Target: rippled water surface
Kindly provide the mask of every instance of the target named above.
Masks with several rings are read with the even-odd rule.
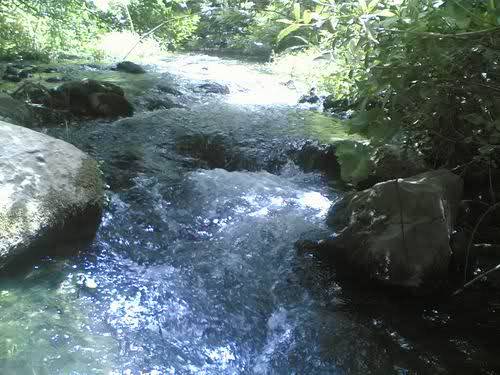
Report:
[[[496,305],[481,298],[425,304],[411,298],[394,297],[365,285],[337,280],[335,270],[311,256],[298,253],[293,247],[297,239],[318,237],[327,233],[323,223],[327,209],[342,193],[318,172],[306,173],[286,158],[285,148],[292,142],[307,138],[326,142],[345,135],[337,122],[295,107],[297,93],[284,87],[261,66],[210,57],[173,56],[149,66],[153,73],[130,81],[125,74],[107,71],[73,72],[78,75],[90,74],[124,84],[130,96],[137,99],[151,91],[159,81],[175,85],[184,95],[177,99],[185,108],[138,113],[134,118],[112,122],[89,122],[44,131],[75,144],[101,161],[108,186],[108,202],[97,238],[87,251],[76,257],[64,259],[44,259],[26,271],[0,280],[0,374],[374,374],[476,373],[493,374],[500,367]],[[197,83],[214,80],[228,85],[233,93],[227,96],[197,93]]]

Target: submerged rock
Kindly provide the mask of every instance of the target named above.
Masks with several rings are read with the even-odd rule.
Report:
[[[103,198],[103,185],[97,162],[70,144],[28,129],[0,121],[0,137],[2,144],[0,151],[0,269],[18,261],[22,262],[31,256],[37,257],[72,252],[80,244],[93,238],[100,221]]]
[[[119,63],[118,63],[116,67],[116,70],[121,71],[128,73],[135,74],[142,74],[146,73],[146,70],[141,66],[137,64],[130,61],[124,61]]]
[[[321,251],[334,259],[347,261],[348,265],[360,271],[359,275],[365,275],[373,279],[396,286],[417,287],[430,284],[435,280],[445,280],[448,275],[448,269],[451,257],[450,240],[462,193],[463,183],[460,177],[446,170],[438,170],[424,173],[410,178],[383,182],[363,191],[349,194],[330,209],[328,223],[336,233],[320,246]]]

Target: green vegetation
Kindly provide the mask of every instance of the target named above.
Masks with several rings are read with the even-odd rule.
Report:
[[[90,47],[104,27],[99,18],[95,16],[91,7],[87,3],[76,0],[67,0],[63,1],[53,0],[35,1],[3,0],[0,4],[0,58],[9,59],[20,56],[31,59],[45,59],[54,57],[61,53],[87,52],[91,52],[94,48]]]
[[[417,144],[433,165],[453,167],[470,163],[483,163],[496,168],[500,133],[498,102],[500,87],[496,83],[498,72],[500,21],[500,1],[426,0],[361,0],[357,1],[333,1],[310,7],[301,7],[298,2],[294,6],[294,18],[282,21],[287,25],[278,36],[278,40],[296,37],[300,31],[304,47],[314,45],[321,53],[331,55],[336,67],[335,75],[325,78],[326,84],[338,99],[347,98],[357,111],[349,123],[354,131],[364,134],[375,141],[386,142],[402,130],[410,130],[410,144]],[[303,29],[314,35],[305,39]]]
[[[93,1],[77,0],[5,0],[0,3],[0,57],[7,59],[18,57],[30,59],[50,59],[70,54],[85,57],[100,57],[104,52],[99,42],[107,33],[128,31],[138,35],[142,35],[157,27],[151,37],[164,48],[176,49],[193,36],[200,16],[192,13],[190,9],[182,7],[182,1],[171,1],[151,0],[147,1],[131,0],[97,0]]]

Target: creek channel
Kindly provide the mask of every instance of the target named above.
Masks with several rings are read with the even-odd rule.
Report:
[[[330,232],[323,222],[330,205],[342,196],[343,188],[328,163],[314,160],[306,145],[326,144],[348,137],[336,120],[295,105],[299,95],[266,70],[266,65],[198,55],[174,55],[150,63],[147,75],[131,75],[92,65],[66,65],[59,70],[74,79],[86,77],[114,82],[123,87],[138,109],[133,117],[114,121],[84,121],[67,126],[42,128],[46,133],[76,145],[100,161],[108,188],[106,209],[95,241],[80,255],[64,259],[43,259],[27,271],[0,279],[0,374],[380,374],[493,373],[500,368],[498,352],[498,299],[492,303],[479,296],[473,300],[423,301],[407,296],[394,297],[377,288],[355,282],[337,280],[335,268],[308,254],[300,254],[293,246],[298,239],[326,237]],[[230,94],[212,93],[206,82],[227,85]],[[174,101],[179,107],[161,110],[161,101]],[[160,104],[156,110],[147,110],[152,101]]]

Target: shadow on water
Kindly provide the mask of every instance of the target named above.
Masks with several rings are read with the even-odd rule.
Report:
[[[87,251],[68,259],[45,259],[23,272],[0,279],[0,374],[437,374],[477,373],[492,374],[500,367],[495,340],[499,334],[495,302],[471,294],[452,300],[431,301],[388,292],[362,282],[337,277],[337,271],[309,254],[298,254],[293,245],[298,239],[322,237],[328,233],[323,221],[329,207],[342,193],[314,168],[304,170],[290,159],[290,148],[305,138],[327,143],[343,132],[333,120],[280,103],[275,105],[244,104],[233,99],[243,94],[236,91],[233,97],[191,94],[189,108],[154,111],[111,123],[85,122],[68,129],[50,128],[47,133],[73,143],[100,160],[108,187],[108,203],[96,239]],[[191,56],[179,58],[178,68],[184,75],[174,80],[186,94],[192,84],[191,70],[202,76],[207,59],[200,62]]]
[[[322,307],[321,317],[323,330],[318,340],[321,346],[323,359],[337,363],[347,373],[367,373],[384,374],[388,373],[411,374],[464,374],[468,373],[495,374],[500,365],[498,357],[494,354],[497,350],[497,344],[493,338],[498,337],[500,320],[496,311],[500,301],[496,296],[486,296],[484,292],[463,295],[459,298],[448,295],[438,295],[433,297],[412,295],[406,291],[379,286],[352,274],[348,275],[345,270],[340,270],[310,254],[306,253],[302,255],[302,266],[297,274],[301,284],[309,290]],[[337,314],[346,318],[340,324]]]

